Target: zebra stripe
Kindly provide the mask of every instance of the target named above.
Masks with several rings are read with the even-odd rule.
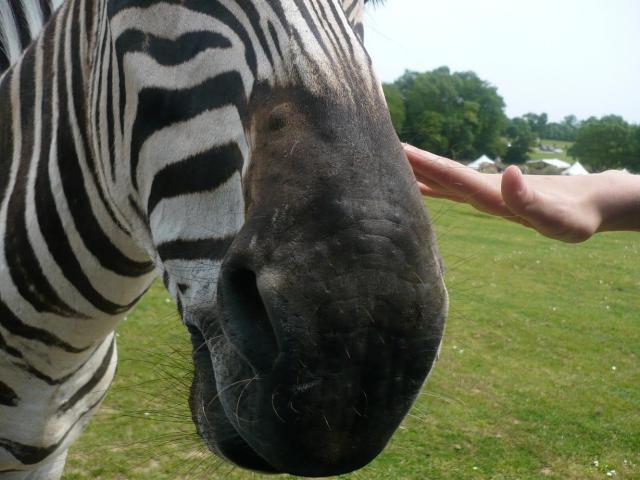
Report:
[[[23,51],[39,34],[43,26],[50,16],[61,4],[63,0],[1,0],[0,5],[0,74],[19,59]]]
[[[361,24],[363,0],[286,0],[150,2],[143,0],[0,0],[0,172],[0,272],[0,287],[0,478],[59,478],[68,446],[75,440],[101,402],[114,376],[117,355],[113,329],[161,273],[187,325],[193,322],[193,312],[213,302],[221,260],[245,220],[242,181],[250,160],[251,140],[245,137],[252,98],[261,89],[284,88],[296,82],[312,94],[325,94],[327,88],[348,100],[357,88],[380,91],[369,60],[353,28]]]
[[[0,181],[1,221],[4,233],[0,240],[1,264],[9,276],[0,283],[0,376],[2,380],[0,408],[9,409],[0,415],[0,471],[20,470],[39,478],[49,478],[56,460],[63,459],[68,446],[84,427],[103,398],[114,374],[116,361],[112,327],[144,292],[154,276],[153,267],[142,251],[130,249],[131,242],[99,185],[96,167],[86,153],[90,149],[88,138],[77,119],[85,116],[82,105],[73,101],[80,80],[74,73],[82,70],[75,66],[82,60],[73,58],[75,46],[80,44],[79,31],[71,28],[82,13],[77,4],[75,9],[62,11],[15,67],[6,74],[0,87],[0,165],[7,174]],[[123,282],[127,285],[126,294],[112,295],[121,291]],[[15,471],[12,478],[22,478]]]

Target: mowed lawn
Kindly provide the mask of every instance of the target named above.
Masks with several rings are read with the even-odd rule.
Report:
[[[466,206],[428,200],[447,268],[447,282],[452,302],[442,355],[417,404],[384,453],[367,468],[343,478],[356,479],[602,479],[640,479],[640,234],[604,234],[582,245],[565,245],[546,239],[515,224],[482,215]],[[120,364],[117,381],[95,420],[71,450],[65,480],[104,479],[272,478],[241,471],[210,457],[196,439],[186,406],[190,367],[188,338],[164,290],[158,284],[119,329]]]
[[[562,141],[556,140],[542,140],[539,142],[545,145],[559,148],[564,151],[560,153],[550,152],[545,152],[540,150],[536,147],[530,154],[530,160],[551,159],[560,159],[572,164],[577,160],[572,158],[567,154],[567,150],[573,145],[573,142]]]

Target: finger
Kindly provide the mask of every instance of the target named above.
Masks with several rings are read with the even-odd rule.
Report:
[[[520,218],[520,223],[536,230],[546,236],[566,241],[572,241],[567,238],[568,227],[556,202],[552,201],[542,193],[529,185],[526,178],[517,167],[513,166],[508,168],[503,175],[502,187],[503,198],[508,209],[512,211],[514,215]]]
[[[405,144],[404,149],[409,161],[417,178],[424,181],[437,180],[441,183],[450,183],[456,180],[458,175],[471,175],[476,172],[459,163],[444,157],[441,157]]]
[[[419,181],[417,181],[417,184],[421,194],[424,195],[428,195],[428,194],[431,189],[427,186]]]
[[[418,181],[417,184],[422,194],[430,197],[437,198],[442,198],[449,199],[457,201],[465,201],[463,197],[452,192],[446,190],[437,185],[431,184],[427,185],[423,183]]]
[[[512,165],[508,167],[502,175],[501,190],[503,199],[508,208],[516,215],[525,215],[533,210],[536,206],[536,193],[534,189],[528,187],[523,174],[518,167]]]
[[[503,203],[500,191],[500,175],[482,174],[456,162],[421,150],[409,145],[404,145],[405,151],[418,181],[428,186],[437,193],[439,197],[452,199],[469,203],[480,210],[497,215],[502,215],[510,213]],[[431,191],[428,196],[435,196]]]
[[[445,162],[450,162],[457,163],[445,158],[434,154],[425,150],[421,149],[409,144],[402,144],[404,150],[406,154],[412,158],[417,159],[423,159],[427,161],[438,163]]]
[[[493,191],[494,197],[499,197],[496,180],[492,175],[482,175],[475,171],[454,161],[425,152],[420,151],[407,154],[417,180],[440,193],[453,194],[459,197],[476,196],[485,196],[486,192]]]
[[[426,188],[430,193],[442,195],[450,195],[461,196],[456,192],[454,192],[442,185],[431,179],[425,181],[417,180],[418,185],[421,189]]]
[[[421,192],[424,195],[433,198],[445,199],[463,203],[467,202],[465,198],[454,194],[441,192],[434,190],[427,186],[423,184],[419,184]]]

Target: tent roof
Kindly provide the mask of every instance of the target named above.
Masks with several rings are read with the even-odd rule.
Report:
[[[467,165],[467,166],[471,168],[476,169],[480,168],[482,165],[487,164],[495,164],[495,162],[485,155],[482,155],[482,156]]]
[[[564,175],[568,175],[572,176],[579,175],[588,175],[589,173],[582,165],[579,161],[577,161],[562,173]]]
[[[530,160],[525,163],[531,164],[538,163],[542,163],[555,167],[559,169],[566,169],[570,167],[572,165],[567,162],[559,159],[540,159],[536,160]]]

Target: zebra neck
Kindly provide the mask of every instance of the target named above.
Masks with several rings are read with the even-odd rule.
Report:
[[[155,276],[151,262],[136,244],[118,218],[100,180],[101,174],[92,152],[87,121],[85,67],[89,65],[90,48],[86,41],[87,33],[94,27],[85,23],[91,15],[85,15],[92,0],[74,0],[66,3],[62,11],[48,24],[42,37],[30,47],[22,58],[0,82],[0,267],[0,333],[6,342],[34,344],[33,349],[65,350],[69,353],[85,352],[91,347],[101,343],[146,290]],[[58,363],[64,371],[74,363],[72,354],[67,362]],[[37,338],[33,338],[31,327],[38,330]]]
[[[102,183],[100,168],[94,157],[87,112],[87,83],[91,51],[88,32],[93,28],[87,21],[91,0],[71,0],[47,26],[43,34],[0,81],[0,390],[0,472],[35,467],[29,478],[41,476],[39,462],[63,458],[67,447],[78,435],[103,398],[115,372],[116,352],[113,328],[148,287],[155,275],[148,257],[139,249],[118,217]]]

